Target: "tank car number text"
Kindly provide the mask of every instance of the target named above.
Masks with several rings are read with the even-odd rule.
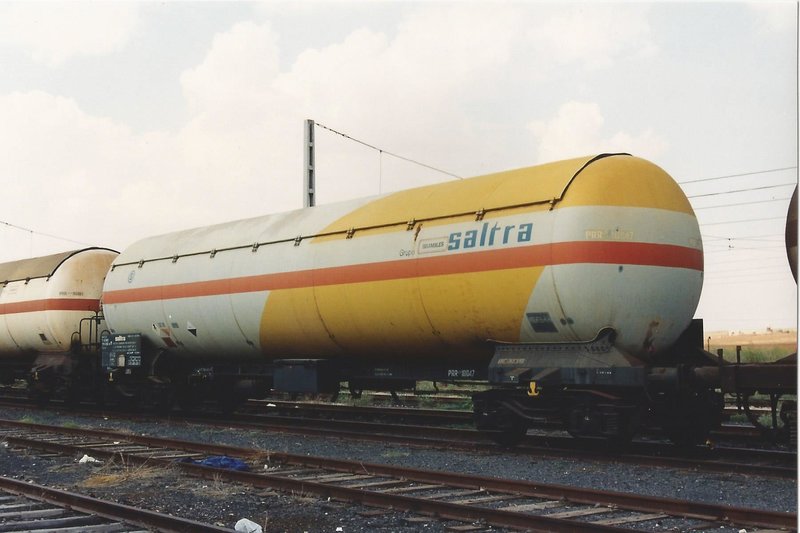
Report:
[[[448,377],[453,378],[473,378],[475,375],[475,369],[449,369],[447,372]]]
[[[626,241],[630,241],[634,239],[634,232],[630,230],[621,230],[618,228],[614,230],[592,229],[587,229],[585,232],[585,238],[588,240],[607,240]]]

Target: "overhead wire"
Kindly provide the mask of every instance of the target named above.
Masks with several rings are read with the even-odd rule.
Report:
[[[706,251],[723,246],[726,249],[741,249],[764,250],[776,250],[785,248],[785,242],[781,241],[760,241],[748,242],[744,239],[740,239],[732,237],[727,239],[706,242]]]
[[[784,240],[784,234],[766,234],[764,235],[757,235],[751,236],[739,237],[736,239],[743,240],[747,240],[769,242],[777,242],[777,240]],[[705,239],[714,239],[727,240],[732,237],[719,236],[704,234],[703,237]]]
[[[692,199],[763,190],[774,189],[798,184],[795,182],[756,186],[730,190],[688,195],[687,198]],[[797,169],[796,165],[765,170],[725,175],[680,182],[681,185],[727,179],[753,175]],[[693,206],[695,211],[753,205],[788,200],[788,198],[775,198],[763,200],[756,200],[708,206]],[[785,217],[763,217],[757,218],[716,222],[705,222],[698,225],[703,227],[719,225],[749,223],[785,219]],[[732,241],[737,240],[747,240],[756,241],[759,237],[751,236],[738,238],[707,235],[703,235],[704,239],[711,239]]]
[[[751,280],[755,278],[762,279],[765,277],[770,279],[787,280],[792,279],[792,275],[789,271],[788,264],[780,268],[777,265],[774,269],[767,272],[750,271],[744,272],[729,271],[717,272],[705,272],[704,277],[704,282],[711,281],[724,281],[734,279]]]
[[[750,205],[773,202],[784,201],[790,200],[790,198],[781,198],[765,200],[761,200],[728,204],[722,204],[718,205],[708,206],[692,207],[696,211],[706,209],[722,208],[727,207],[735,207],[739,206]]]
[[[733,247],[717,248],[706,248],[704,252],[706,256],[714,256],[713,263],[733,262],[733,260],[729,260],[727,257],[719,255],[726,252],[730,253],[746,251],[751,252],[758,252],[759,254],[757,258],[753,258],[753,260],[766,261],[770,261],[781,257],[785,257],[785,250],[783,246],[779,247],[759,248],[731,246]],[[769,255],[770,252],[781,252],[776,255]]]
[[[14,229],[26,232],[32,235],[37,235],[55,239],[73,243],[87,246],[91,246],[91,244],[55,235],[42,232],[28,228],[23,227],[15,224],[3,221],[0,221],[0,225],[2,225]]]
[[[461,180],[465,179],[458,175],[401,155],[383,149],[355,138],[349,135],[314,121],[314,125],[347,139],[379,152],[381,156],[385,154],[426,168],[452,177]]]
[[[723,246],[727,249],[732,247],[734,245],[752,246],[761,249],[778,249],[778,247],[784,247],[784,243],[775,241],[763,242],[757,242],[753,243],[749,242],[738,242],[741,240],[734,238],[729,238],[729,239],[713,241],[708,241],[704,240],[705,248],[711,248]]]
[[[776,248],[762,248],[759,252],[773,252],[776,254],[771,257],[764,257],[765,254],[760,254],[756,257],[742,257],[738,256],[734,258],[728,257],[723,257],[719,256],[714,258],[714,263],[724,264],[726,265],[732,263],[744,263],[754,261],[763,261],[766,259],[770,260],[779,258],[786,259],[786,251],[782,248]],[[711,254],[719,254],[723,252],[729,252],[737,248],[726,248],[724,249],[711,250],[705,249],[706,255]]]
[[[785,183],[762,186],[733,190],[708,193],[692,195],[688,195],[687,198],[696,198],[714,196],[744,192],[748,192],[758,190],[763,190],[793,185],[797,185],[797,182],[791,182],[789,183]]]
[[[790,280],[793,280],[792,275],[787,273],[785,276],[781,275],[763,276],[759,277],[756,273],[749,276],[739,277],[731,277],[715,279],[711,278],[706,280],[711,285],[724,285],[729,284],[750,285],[749,289],[753,290],[752,285],[761,285],[767,283],[783,284]]]
[[[727,224],[734,224],[752,222],[756,222],[772,220],[785,220],[786,217],[763,217],[765,218],[748,219],[732,221],[714,222],[700,224],[700,226],[722,225]]]
[[[735,271],[720,273],[706,273],[704,276],[704,281],[725,281],[733,279],[760,280],[764,279],[787,280],[792,278],[787,265],[783,270],[777,270],[766,272],[751,271],[747,272],[733,272]]]
[[[785,253],[780,253],[785,246],[783,233],[760,233],[738,237],[703,233],[702,237],[706,243],[703,251],[708,258],[704,280],[711,285],[767,283],[778,283],[783,282],[787,272]],[[775,202],[786,202],[790,199],[781,197],[761,200],[748,199],[715,205],[702,206],[693,206],[695,211],[706,211],[714,209],[727,209],[762,204],[759,208],[774,213],[774,209],[767,206]],[[728,190],[688,195],[694,205],[695,199],[714,197],[746,192],[775,189],[796,185],[797,181],[784,183],[759,185]],[[759,171],[731,174],[681,182],[680,185],[701,183],[783,171],[796,170],[796,165]],[[706,222],[698,224],[701,228],[767,221],[786,220],[785,216],[771,217],[767,216],[720,222]],[[745,255],[749,254],[754,257],[744,257],[736,252],[741,252]],[[736,234],[743,230],[731,230]]]
[[[716,180],[740,177],[776,172],[797,169],[797,166],[791,166],[765,170],[720,176],[679,182],[681,185],[704,182],[712,181]]]

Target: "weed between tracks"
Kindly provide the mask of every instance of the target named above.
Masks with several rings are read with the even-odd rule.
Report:
[[[218,474],[214,474],[212,478],[208,480],[208,484],[193,488],[191,491],[206,498],[217,499],[227,499],[242,493],[242,487],[238,484],[225,481],[223,477],[219,476]]]
[[[260,467],[260,465],[264,465],[264,469],[265,468],[272,464],[272,452],[268,450],[262,450],[248,457],[248,462],[253,466],[255,465],[257,471]],[[276,461],[276,466],[280,464],[280,463]]]
[[[96,471],[78,485],[87,488],[94,488],[113,487],[123,483],[148,481],[157,478],[166,476],[173,478],[180,476],[177,469],[144,465],[131,465],[124,462],[118,463],[114,460],[99,466]]]
[[[401,451],[397,450],[390,450],[392,451],[387,451],[381,454],[381,457],[386,458],[402,458],[410,456],[410,452]]]
[[[148,486],[159,486],[167,480],[174,482],[178,481],[182,476],[182,472],[176,467],[171,467],[140,465],[133,465],[111,461],[100,466],[89,476],[77,485],[84,488],[93,489],[105,489],[119,487],[125,484],[135,483]],[[239,484],[227,482],[222,476],[215,475],[204,484],[197,484],[196,480],[190,481],[186,480],[185,486],[193,493],[211,499],[226,499],[242,493]],[[180,482],[176,487],[184,484]]]

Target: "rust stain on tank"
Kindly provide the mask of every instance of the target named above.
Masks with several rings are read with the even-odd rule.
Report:
[[[647,353],[651,353],[655,352],[654,339],[655,334],[657,333],[660,322],[656,320],[654,320],[649,323],[647,331],[645,338],[643,342],[643,348]]]

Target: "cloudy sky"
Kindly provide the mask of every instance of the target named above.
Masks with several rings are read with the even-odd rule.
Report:
[[[379,148],[463,177],[600,152],[624,151],[650,159],[668,171],[683,187],[698,212],[706,250],[706,281],[699,311],[709,329],[744,330],[797,325],[797,287],[788,270],[783,242],[788,199],[797,180],[797,3],[558,3],[488,2],[292,2],[0,3],[0,262],[92,245],[122,249],[143,236],[301,207],[303,122],[309,118]],[[317,201],[325,203],[453,179],[317,128]]]

